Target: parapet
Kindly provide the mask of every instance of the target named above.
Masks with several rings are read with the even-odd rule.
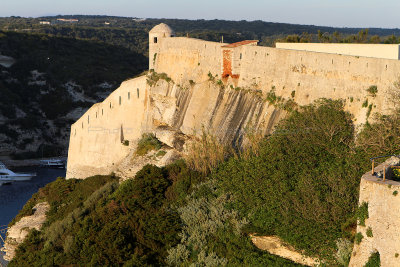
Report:
[[[386,59],[392,59],[399,60],[400,58],[399,52],[400,44],[356,44],[334,43],[276,43],[276,48],[285,49],[305,51],[325,53],[346,55],[368,57]]]

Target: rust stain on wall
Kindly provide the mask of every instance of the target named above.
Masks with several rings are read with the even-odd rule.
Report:
[[[228,78],[226,77],[232,76],[232,55],[231,50],[223,50],[223,72],[222,77],[224,78]]]

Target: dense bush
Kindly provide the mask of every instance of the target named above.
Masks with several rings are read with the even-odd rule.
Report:
[[[165,264],[168,249],[178,243],[181,224],[178,213],[170,207],[173,203],[178,204],[185,200],[186,195],[191,191],[194,185],[202,180],[202,176],[187,169],[183,160],[163,168],[147,165],[133,179],[127,180],[119,186],[114,177],[101,176],[91,177],[84,180],[65,180],[60,178],[39,191],[28,203],[18,218],[24,215],[39,201],[48,201],[51,207],[42,231],[33,231],[17,252],[17,257],[13,259],[9,266],[28,266],[77,264],[88,265],[112,266],[125,263],[129,266],[157,265]]]
[[[354,131],[352,121],[349,113],[343,111],[343,105],[340,101],[322,100],[315,104],[303,107],[298,111],[294,112],[286,119],[280,122],[276,129],[275,134],[266,139],[260,147],[259,156],[250,157],[246,159],[231,159],[216,172],[215,176],[224,190],[233,194],[235,199],[234,207],[241,211],[242,215],[248,216],[251,223],[251,230],[270,235],[275,234],[281,237],[285,241],[310,254],[322,257],[330,257],[336,248],[336,240],[344,235],[342,227],[347,221],[353,217],[357,206],[359,180],[363,172],[363,168],[367,162],[354,148]]]
[[[161,149],[162,145],[162,143],[158,140],[154,134],[150,133],[144,133],[139,141],[137,146],[136,153],[137,155],[142,156],[153,150],[157,150]]]
[[[242,231],[244,227],[248,222],[245,218],[241,218],[237,212],[228,207],[232,202],[232,195],[219,191],[216,180],[212,180],[198,186],[192,194],[188,196],[188,203],[178,209],[183,224],[183,228],[180,234],[181,242],[176,246],[169,250],[167,261],[171,266],[187,266],[191,264],[195,266],[296,266],[296,264],[265,252],[260,251],[253,246],[248,235]]]

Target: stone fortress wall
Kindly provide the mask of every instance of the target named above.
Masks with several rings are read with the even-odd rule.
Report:
[[[332,43],[276,43],[276,48],[315,52],[337,54],[368,57],[386,59],[400,59],[400,53],[399,55],[400,48],[400,44],[366,44],[342,43],[338,44]]]
[[[129,147],[123,144],[123,140],[134,140],[140,137],[141,133],[140,129],[145,121],[145,113],[147,101],[146,77],[144,76],[138,78],[129,80],[122,83],[120,87],[108,96],[102,103],[98,103],[94,105],[78,120],[71,127],[67,171],[67,178],[71,178],[75,177],[82,178],[98,174],[109,174],[114,165],[129,153]]]
[[[288,96],[295,90],[295,101],[301,105],[307,104],[321,97],[337,99],[341,98],[346,100],[346,107],[355,117],[356,123],[365,123],[367,110],[360,107],[367,98],[374,106],[373,111],[387,112],[389,92],[400,76],[400,60],[357,56],[352,56],[286,49],[244,45],[237,47],[232,59],[233,75],[233,80],[238,87],[247,87],[262,90],[264,94],[275,88],[277,95]],[[179,82],[183,79],[191,79],[195,81],[205,81],[208,73],[221,78],[223,71],[223,44],[182,37],[173,37],[162,40],[153,68],[157,72],[165,72],[174,80]],[[371,98],[365,89],[375,85],[378,89],[377,97]],[[341,51],[342,44],[338,44],[337,50]],[[385,45],[373,45],[379,48]],[[239,61],[236,55],[241,55]]]
[[[149,35],[149,67],[158,73],[165,73],[172,78],[173,83],[159,82],[154,87],[146,83],[146,76],[126,81],[104,101],[93,106],[71,127],[71,132],[67,173],[68,178],[84,178],[94,174],[107,174],[114,170],[116,165],[127,156],[143,132],[156,132],[160,126],[168,131],[179,132],[189,136],[200,132],[204,126],[223,140],[228,141],[239,139],[245,127],[251,122],[269,133],[273,126],[284,114],[273,106],[246,92],[262,92],[264,96],[272,90],[278,95],[304,105],[322,97],[345,100],[346,109],[352,113],[356,124],[366,123],[368,108],[362,106],[366,99],[374,112],[389,112],[390,104],[390,91],[400,75],[400,61],[396,60],[292,50],[256,46],[254,41],[245,41],[230,45],[184,37],[174,37],[173,31],[165,24],[154,28]],[[376,85],[379,91],[375,97],[369,95],[366,89]],[[219,79],[226,84],[225,89],[218,86]],[[123,145],[122,140],[129,140],[131,145],[127,146]],[[215,83],[209,82],[209,74],[213,77]],[[139,88],[139,99],[136,95]]]

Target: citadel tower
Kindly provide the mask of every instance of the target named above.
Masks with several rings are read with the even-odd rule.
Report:
[[[157,54],[159,51],[159,44],[162,40],[164,38],[173,37],[175,34],[173,30],[167,25],[163,23],[161,23],[154,27],[149,33],[149,69],[154,69],[155,62],[157,58]]]

